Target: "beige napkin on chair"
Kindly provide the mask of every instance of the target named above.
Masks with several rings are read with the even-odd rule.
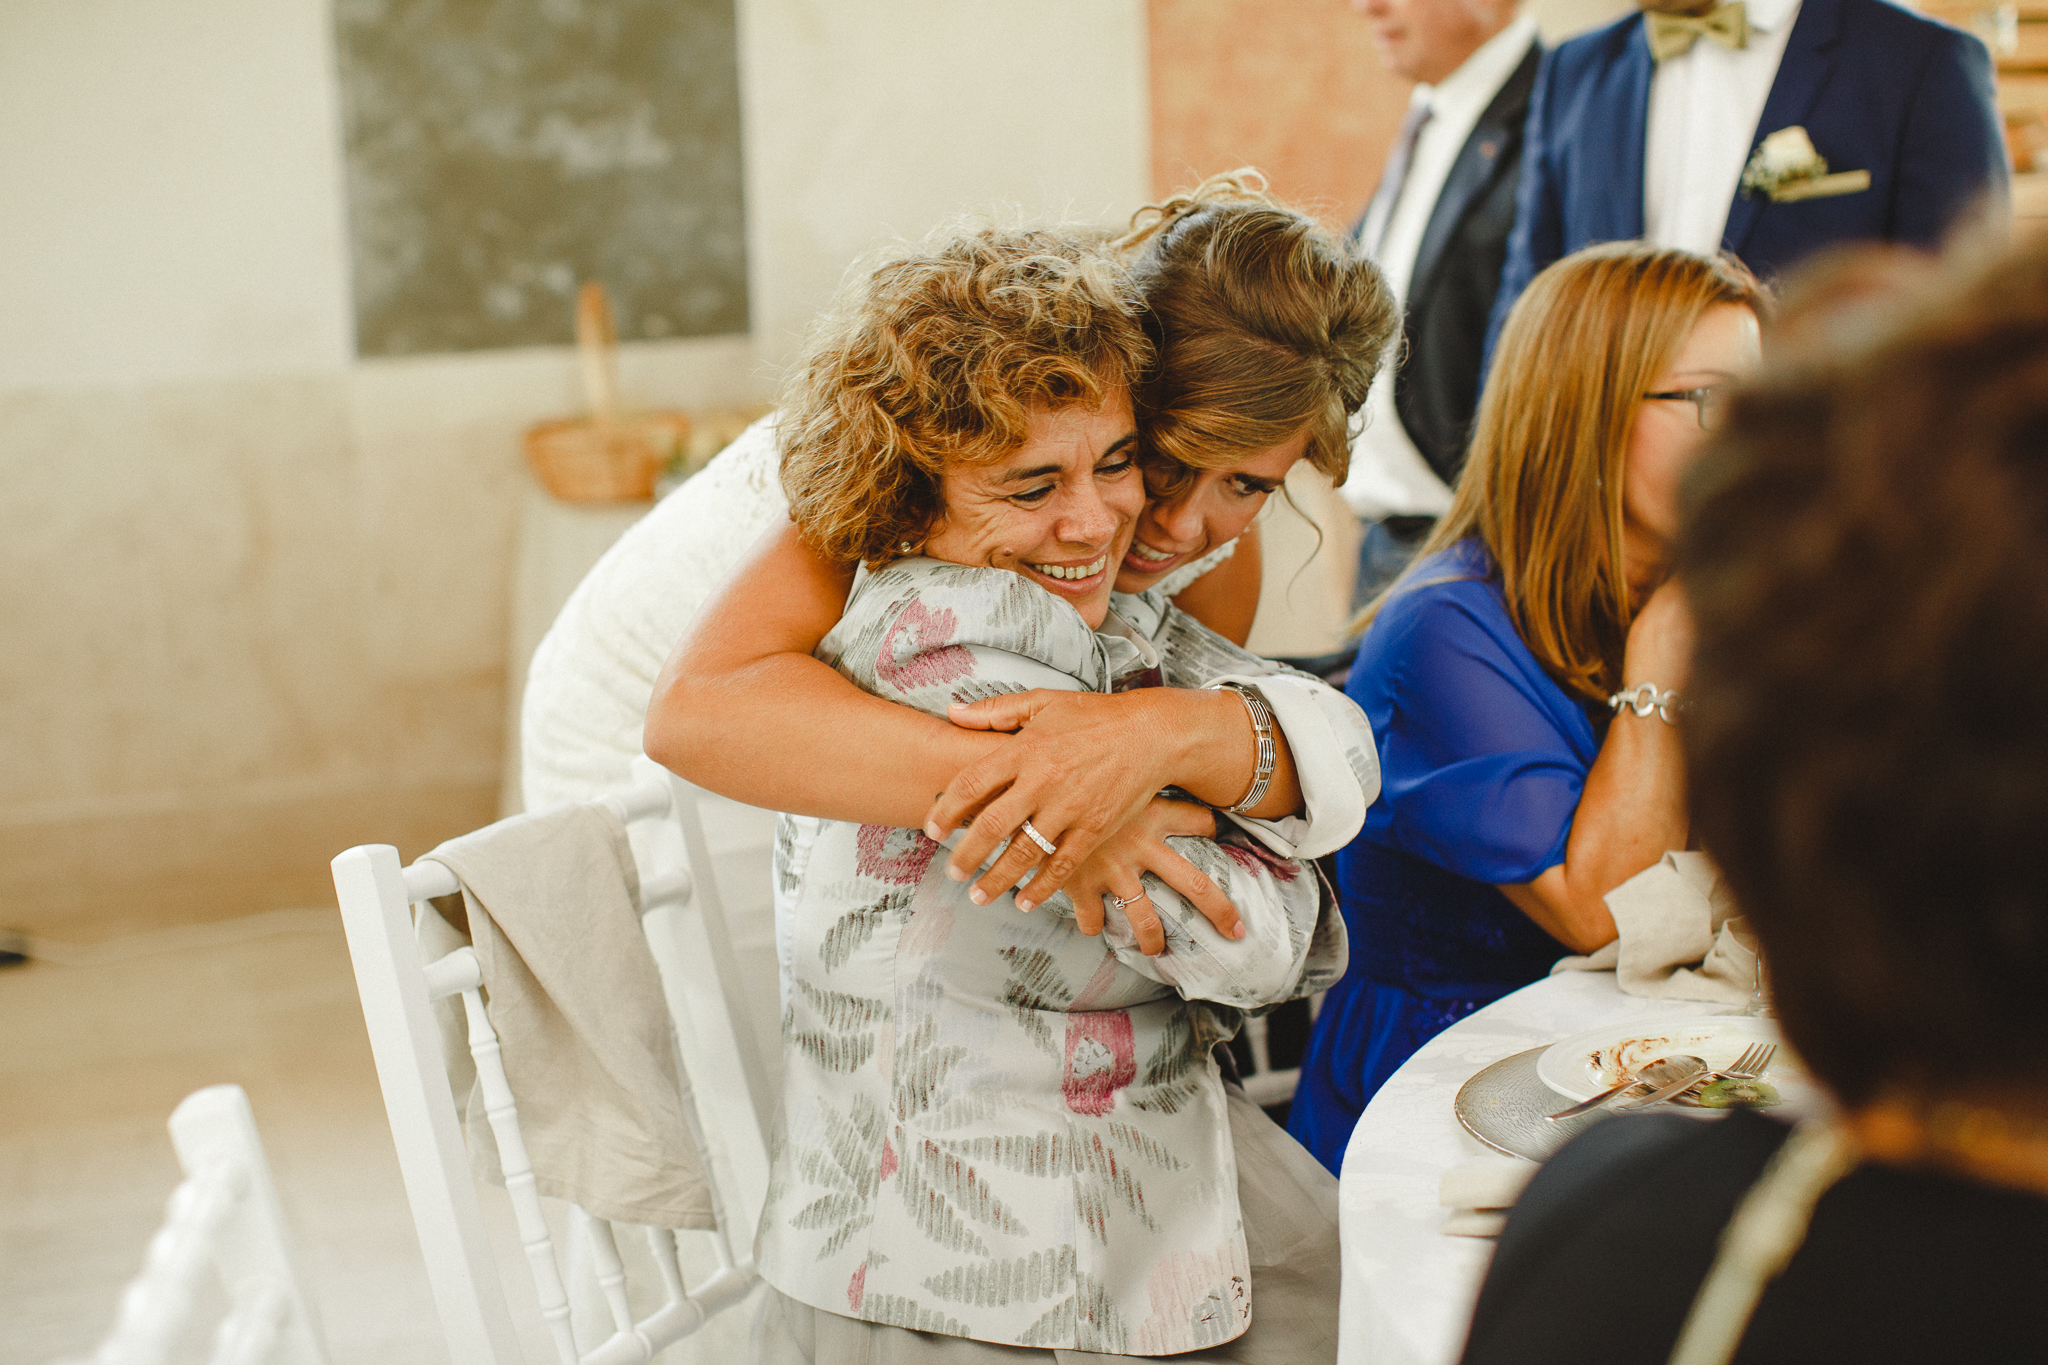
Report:
[[[538,1189],[607,1219],[672,1228],[710,1228],[716,1224],[704,1163],[685,1118],[690,1095],[679,1067],[669,1013],[639,919],[637,868],[621,821],[602,805],[574,805],[506,820],[439,846],[426,856],[447,866],[462,883],[467,926],[480,963],[488,1018],[496,1031]],[[458,1104],[465,1099],[471,1159],[479,1178],[503,1185],[498,1154],[469,1061],[467,1025],[459,997],[437,1007]],[[421,915],[417,930],[424,960],[433,960],[464,940],[437,916]]]
[[[1592,955],[1563,958],[1552,967],[1552,974],[1568,970],[1615,970],[1621,991],[1644,997],[1687,999],[1739,1006],[1749,1004],[1756,971],[1756,956],[1734,933],[1742,923],[1717,869],[1704,853],[1668,851],[1658,863],[1629,879],[1604,897],[1620,936]]]

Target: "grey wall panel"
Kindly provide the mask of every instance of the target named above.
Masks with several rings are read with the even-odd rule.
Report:
[[[622,339],[746,332],[748,326],[734,0],[338,0],[335,15],[343,106],[358,354],[380,356],[558,343],[569,339],[575,289],[581,279],[601,279],[613,294]]]

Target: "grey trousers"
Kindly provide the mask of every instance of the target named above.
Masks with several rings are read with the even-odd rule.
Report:
[[[1330,1365],[1335,1359],[1340,1270],[1336,1178],[1236,1089],[1230,1087],[1228,1108],[1251,1273],[1252,1325],[1232,1342],[1168,1358],[1177,1362],[1229,1362],[1233,1365]],[[767,1286],[754,1327],[754,1361],[764,1365],[1084,1365],[1135,1359],[1084,1351],[1016,1347],[871,1323],[806,1306]]]

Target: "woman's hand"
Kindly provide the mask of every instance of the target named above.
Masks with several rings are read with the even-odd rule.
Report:
[[[1207,806],[1155,796],[1131,819],[1103,839],[1073,873],[1066,888],[1075,906],[1077,928],[1091,936],[1103,931],[1107,898],[1118,897],[1142,952],[1153,957],[1164,951],[1166,940],[1158,914],[1141,880],[1143,873],[1150,872],[1194,905],[1226,939],[1240,939],[1246,934],[1237,910],[1210,878],[1164,843],[1169,836],[1216,837],[1216,815]]]
[[[961,769],[930,810],[924,832],[936,840],[965,825],[966,831],[949,856],[948,871],[957,880],[967,880],[1005,838],[1011,843],[970,892],[983,905],[1013,888],[1036,867],[1032,883],[1018,892],[1018,906],[1028,910],[1061,889],[1103,838],[1132,818],[1162,789],[1173,785],[1219,808],[1239,800],[1252,782],[1256,761],[1255,733],[1243,700],[1233,692],[1208,689],[1144,688],[1115,695],[1035,690],[953,707],[949,717],[958,727],[1019,731],[1006,745]],[[1303,799],[1286,736],[1274,727],[1275,767],[1266,795],[1251,813],[1259,819],[1299,813]],[[1048,855],[1022,828],[1024,820],[1057,850]]]
[[[949,875],[965,881],[1003,840],[1015,836],[1005,854],[979,881],[970,896],[983,905],[1010,889],[1043,858],[1046,864],[1018,895],[1018,908],[1028,910],[1061,889],[1100,842],[1141,812],[1171,780],[1172,745],[1161,743],[1148,722],[1148,699],[1143,691],[1109,695],[1040,689],[951,708],[950,720],[966,729],[1021,731],[998,751],[964,767],[931,807],[924,833],[937,840],[966,824],[967,830],[949,857]],[[1020,829],[1026,818],[1060,849],[1049,858]]]

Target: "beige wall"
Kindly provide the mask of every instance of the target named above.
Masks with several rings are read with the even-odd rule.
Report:
[[[1383,67],[1370,40],[1367,21],[1345,0],[1149,0],[1152,64],[1152,185],[1162,195],[1210,174],[1248,163],[1264,169],[1278,194],[1316,212],[1334,225],[1350,224],[1370,198],[1412,87]],[[1545,42],[1558,41],[1633,8],[1629,0],[1529,0]]]
[[[1267,173],[1275,192],[1340,226],[1348,224],[1370,197],[1409,96],[1410,84],[1385,71],[1373,50],[1365,21],[1342,0],[1303,0],[1281,5],[1259,0],[1150,0],[1152,58],[1153,184],[1162,194],[1236,165],[1254,164]]]
[[[329,9],[323,0],[16,0],[0,9],[0,325],[0,925],[75,939],[327,899],[326,860],[351,841],[389,840],[411,855],[494,814],[521,428],[574,406],[574,368],[566,351],[548,349],[358,362],[353,359]],[[917,232],[960,207],[1006,200],[1032,212],[1118,217],[1145,194],[1147,176],[1144,19],[1136,0],[1045,0],[1026,8],[982,0],[741,0],[754,336],[636,344],[623,357],[628,398],[678,406],[756,399],[850,259],[886,231]]]
[[[521,428],[575,406],[575,372],[566,351],[546,349],[356,362],[353,351],[331,20],[327,0],[12,0],[0,16],[0,509],[0,925],[77,938],[326,899],[326,859],[346,843],[386,838],[409,855],[492,816],[498,767]],[[1275,7],[1234,0],[740,0],[752,335],[632,345],[623,359],[628,398],[681,406],[760,399],[850,259],[886,233],[914,233],[963,208],[1004,203],[1031,214],[1119,220],[1158,186],[1251,160],[1341,221],[1368,195],[1406,90],[1380,73],[1358,19],[1336,0]],[[1545,9],[1611,7],[1611,0],[1546,0]]]

